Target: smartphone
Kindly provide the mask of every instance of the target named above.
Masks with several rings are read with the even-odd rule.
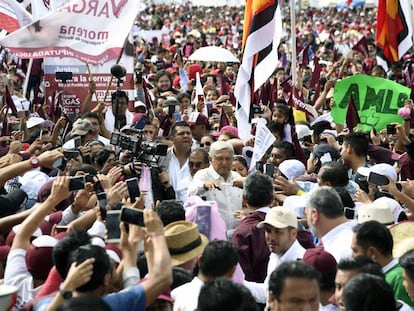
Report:
[[[57,159],[53,164],[53,168],[54,167],[62,171],[64,171],[66,167],[67,163],[67,159],[65,158],[61,158]]]
[[[119,210],[109,210],[111,211],[107,211],[106,224],[107,231],[108,237],[108,242],[111,243],[116,243],[120,241],[120,236],[121,234],[119,226],[120,222],[120,215],[121,211]]]
[[[68,160],[70,160],[76,158],[80,155],[80,152],[77,150],[65,150],[67,151],[63,151],[64,157]]]
[[[378,186],[382,186],[390,184],[389,183],[389,181],[387,177],[383,175],[374,172],[370,172],[370,173],[368,176],[368,183],[372,183]]]
[[[199,232],[203,234],[208,237],[210,237],[211,229],[211,206],[206,205],[208,206],[197,206],[196,215],[196,221],[195,221],[198,225]]]
[[[263,112],[264,112],[262,108],[260,107],[255,106],[254,108],[253,106],[253,113],[256,114],[263,114]]]
[[[177,121],[182,121],[182,114],[179,112],[177,112],[173,114],[175,121],[179,122]]]
[[[141,117],[135,125],[135,129],[137,129],[141,130],[145,127],[144,126],[150,123],[145,117]]]
[[[347,219],[352,220],[355,218],[355,210],[354,208],[346,207],[344,209],[344,214]]]
[[[111,135],[110,140],[110,144],[113,145],[117,146],[119,143],[121,135],[122,134],[113,132]]]
[[[305,135],[302,139],[302,140],[305,146],[306,145],[311,145],[312,143],[312,136],[308,135],[306,137]]]
[[[213,105],[213,103],[211,102],[206,102],[206,107],[208,115],[209,116],[211,116],[211,112]]]
[[[82,137],[78,136],[74,138],[74,149],[78,149],[81,145],[81,138]]]
[[[138,197],[140,196],[140,192],[138,178],[134,177],[136,178],[131,178],[126,180],[126,182],[131,203],[133,203],[136,201],[136,197]]]
[[[91,248],[90,250],[90,245],[84,245],[79,247],[77,258],[77,263],[78,265],[90,258],[92,257]]]
[[[344,135],[341,135],[337,136],[336,141],[337,139],[338,144],[342,145],[345,137]]]
[[[107,200],[106,193],[104,192],[98,192],[97,195],[99,206],[101,216],[102,220],[106,220],[107,218],[107,210],[106,208],[107,204]]]
[[[275,168],[274,164],[270,163],[266,163],[264,167],[264,170],[265,174],[272,178],[274,177],[274,172]]]
[[[124,206],[121,210],[121,215],[120,217],[121,221],[128,223],[134,224],[140,226],[145,226],[144,221],[143,211],[135,209],[134,209]]]
[[[175,113],[175,105],[168,105],[168,114],[170,118],[172,118],[174,113]]]
[[[394,124],[387,124],[386,129],[387,134],[390,135],[396,134],[396,125]]]
[[[66,232],[68,228],[68,226],[66,226],[56,225],[56,228],[55,226],[57,233]]]
[[[143,73],[141,72],[137,72],[135,76],[136,78],[136,83],[137,83],[141,84],[143,80]]]
[[[72,191],[81,190],[85,188],[85,176],[78,176],[76,177],[71,177],[70,180],[69,187],[69,191]]]
[[[255,165],[256,170],[262,173],[264,172],[264,163],[262,162],[256,162],[256,167]]]

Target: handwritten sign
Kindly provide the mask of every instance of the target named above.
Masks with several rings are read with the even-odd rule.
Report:
[[[352,97],[361,120],[361,125],[362,129],[368,131],[375,127],[377,131],[384,129],[387,124],[394,122],[402,123],[402,119],[398,114],[399,108],[403,107],[405,100],[410,97],[411,90],[401,84],[382,78],[363,75],[356,75],[337,82],[334,89],[334,98],[335,104],[331,111],[332,118],[336,124],[344,124],[345,122],[348,104],[352,95]]]

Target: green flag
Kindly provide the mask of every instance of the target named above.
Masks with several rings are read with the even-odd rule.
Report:
[[[351,95],[361,121],[362,128],[369,132],[374,126],[378,132],[385,128],[387,124],[394,122],[403,123],[402,119],[398,114],[399,108],[403,107],[405,100],[410,97],[411,89],[393,81],[382,78],[363,75],[355,75],[335,83],[334,91],[334,98],[335,104],[331,111],[332,117],[335,123],[344,124],[346,118],[347,108]]]

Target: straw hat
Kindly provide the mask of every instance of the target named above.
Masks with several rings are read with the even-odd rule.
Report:
[[[171,257],[172,266],[178,266],[187,262],[201,255],[205,247],[208,243],[208,238],[199,232],[197,223],[195,223],[184,221],[177,221],[167,225],[164,229],[167,243]]]
[[[405,241],[409,239],[412,239],[414,235],[414,221],[404,221],[391,226],[389,229],[393,237],[394,244],[393,251],[393,257],[398,257],[396,255],[402,252],[404,252],[400,250],[401,244],[407,243],[403,241]]]

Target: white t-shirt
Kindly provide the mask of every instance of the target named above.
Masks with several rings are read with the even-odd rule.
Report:
[[[7,260],[6,267],[4,275],[4,281],[6,285],[16,286],[18,288],[17,295],[17,300],[15,305],[12,310],[18,311],[22,309],[23,305],[33,299],[42,287],[33,288],[33,277],[27,269],[25,258],[26,250],[22,249],[14,249],[9,252]]]
[[[181,311],[193,311],[197,308],[198,304],[198,300],[199,294],[201,289],[204,284],[198,277],[194,277],[192,281],[188,283],[182,285],[176,288],[171,292],[171,296],[174,300],[174,311],[180,310]]]

